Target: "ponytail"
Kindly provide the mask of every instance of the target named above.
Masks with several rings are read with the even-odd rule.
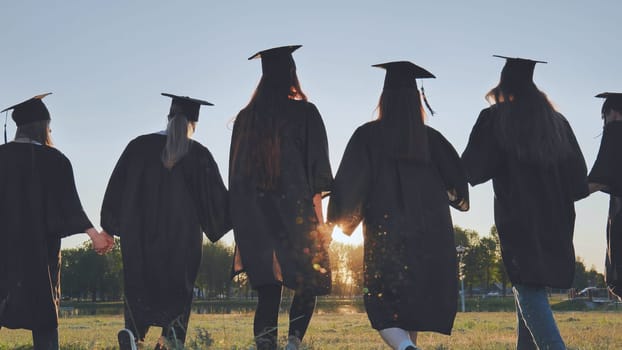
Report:
[[[169,121],[167,127],[167,137],[166,144],[162,152],[161,160],[164,166],[169,169],[173,168],[176,163],[188,153],[191,141],[190,136],[194,128],[194,123],[190,122],[183,114],[176,114],[169,117]]]

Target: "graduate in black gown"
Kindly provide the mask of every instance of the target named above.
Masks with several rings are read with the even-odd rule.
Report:
[[[587,171],[584,159],[571,127],[563,115],[556,111],[547,97],[533,82],[533,71],[538,61],[497,56],[506,59],[499,83],[486,96],[491,106],[481,111],[471,133],[468,144],[462,156],[470,183],[474,186],[493,179],[495,222],[498,230],[503,261],[513,288],[516,304],[518,323],[517,349],[566,349],[559,333],[548,302],[546,287],[568,289],[573,282],[575,267],[573,236],[575,217],[574,202],[588,195]]]
[[[467,180],[459,156],[451,144],[437,130],[425,125],[421,97],[416,84],[416,78],[435,78],[430,72],[410,62],[401,61],[375,65],[387,69],[383,91],[380,98],[378,119],[360,126],[351,137],[336,175],[328,208],[328,221],[339,226],[349,236],[362,220],[364,237],[364,303],[372,326],[393,349],[416,349],[416,339],[418,331],[433,331],[450,335],[457,308],[457,269],[453,227],[449,206],[465,212],[469,207]]]
[[[32,330],[34,350],[58,350],[58,311],[60,296],[60,254],[61,238],[85,231],[92,240],[94,249],[101,254],[111,249],[114,243],[111,237],[99,234],[94,228],[83,209],[76,188],[71,163],[60,151],[54,148],[50,136],[50,114],[42,100],[45,93],[2,111],[13,110],[12,117],[18,126],[14,141],[0,145],[0,228],[0,327]]]
[[[309,102],[300,87],[291,53],[301,46],[285,46],[262,51],[248,59],[261,58],[263,75],[250,102],[236,117],[231,142],[229,183],[232,219],[236,246],[234,273],[246,272],[252,288],[256,290],[259,298],[254,321],[254,334],[258,349],[276,349],[278,312],[281,299],[282,286],[294,290],[295,294],[290,310],[289,342],[286,349],[297,349],[306,331],[315,307],[316,296],[329,294],[331,285],[330,266],[326,249],[330,239],[330,232],[324,227],[320,197],[331,189],[332,174],[329,162],[327,138],[323,121],[315,105]]]
[[[610,194],[610,200],[607,227],[607,248],[605,264],[605,275],[607,286],[618,298],[622,297],[622,93],[602,93],[595,97],[606,98],[601,111],[604,124],[603,136],[597,158],[589,174],[590,192],[601,191]]]
[[[190,138],[195,131],[200,105],[212,105],[205,101],[168,94],[162,94],[172,98],[166,131],[140,136],[130,142],[121,156],[110,178],[101,209],[101,226],[107,232],[120,237],[123,264],[125,297],[125,329],[119,333],[119,341],[122,349],[133,349],[135,345],[133,340],[142,341],[151,325],[162,327],[162,337],[183,344],[186,336],[194,285],[200,263],[204,233],[214,243],[231,229],[228,213],[228,195],[216,163],[208,149]]]

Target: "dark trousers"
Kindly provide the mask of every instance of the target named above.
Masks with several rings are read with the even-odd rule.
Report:
[[[34,350],[59,350],[58,337],[58,328],[53,329],[39,330],[32,330],[33,346]]]
[[[278,315],[281,299],[282,287],[279,285],[268,285],[257,288],[258,302],[254,319],[254,334],[258,350],[273,350],[277,349],[278,325]],[[302,340],[306,332],[316,304],[316,296],[305,292],[295,293],[289,312],[289,336],[295,336]]]
[[[191,309],[191,301],[180,316],[173,320],[166,326],[162,327],[161,336],[167,338],[170,342],[174,341],[178,344],[183,345],[185,342]],[[126,306],[125,311],[125,327],[131,331],[137,341],[143,341],[151,325],[146,321],[133,316]]]

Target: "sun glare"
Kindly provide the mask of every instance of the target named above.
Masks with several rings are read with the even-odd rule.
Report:
[[[354,245],[358,245],[363,244],[362,225],[359,225],[355,230],[351,236],[347,236],[347,235],[343,233],[339,227],[335,227],[332,234],[333,241],[346,244]]]

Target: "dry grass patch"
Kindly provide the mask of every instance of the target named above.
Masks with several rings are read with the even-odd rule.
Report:
[[[429,333],[422,333],[417,344],[425,350],[459,350],[466,349],[493,350],[515,348],[515,314],[507,312],[492,313],[458,313],[452,337]],[[376,332],[372,330],[364,312],[350,314],[316,314],[313,319],[304,343],[304,349],[311,350],[366,350],[387,349]],[[574,350],[607,350],[622,349],[622,312],[557,312],[555,316],[568,348]],[[62,350],[116,349],[116,332],[123,327],[123,316],[82,316],[60,319],[60,341]],[[214,314],[204,315],[192,314],[190,321],[189,344],[196,339],[198,330],[206,330],[213,343],[208,349],[223,350],[242,349],[246,350],[254,348],[252,337],[252,314]],[[0,334],[0,349],[30,349],[30,331],[1,329]],[[160,333],[160,328],[152,328],[143,349],[152,349]],[[281,314],[279,323],[281,343],[285,345],[285,338],[287,330],[287,315]],[[198,348],[208,348],[199,344]]]

